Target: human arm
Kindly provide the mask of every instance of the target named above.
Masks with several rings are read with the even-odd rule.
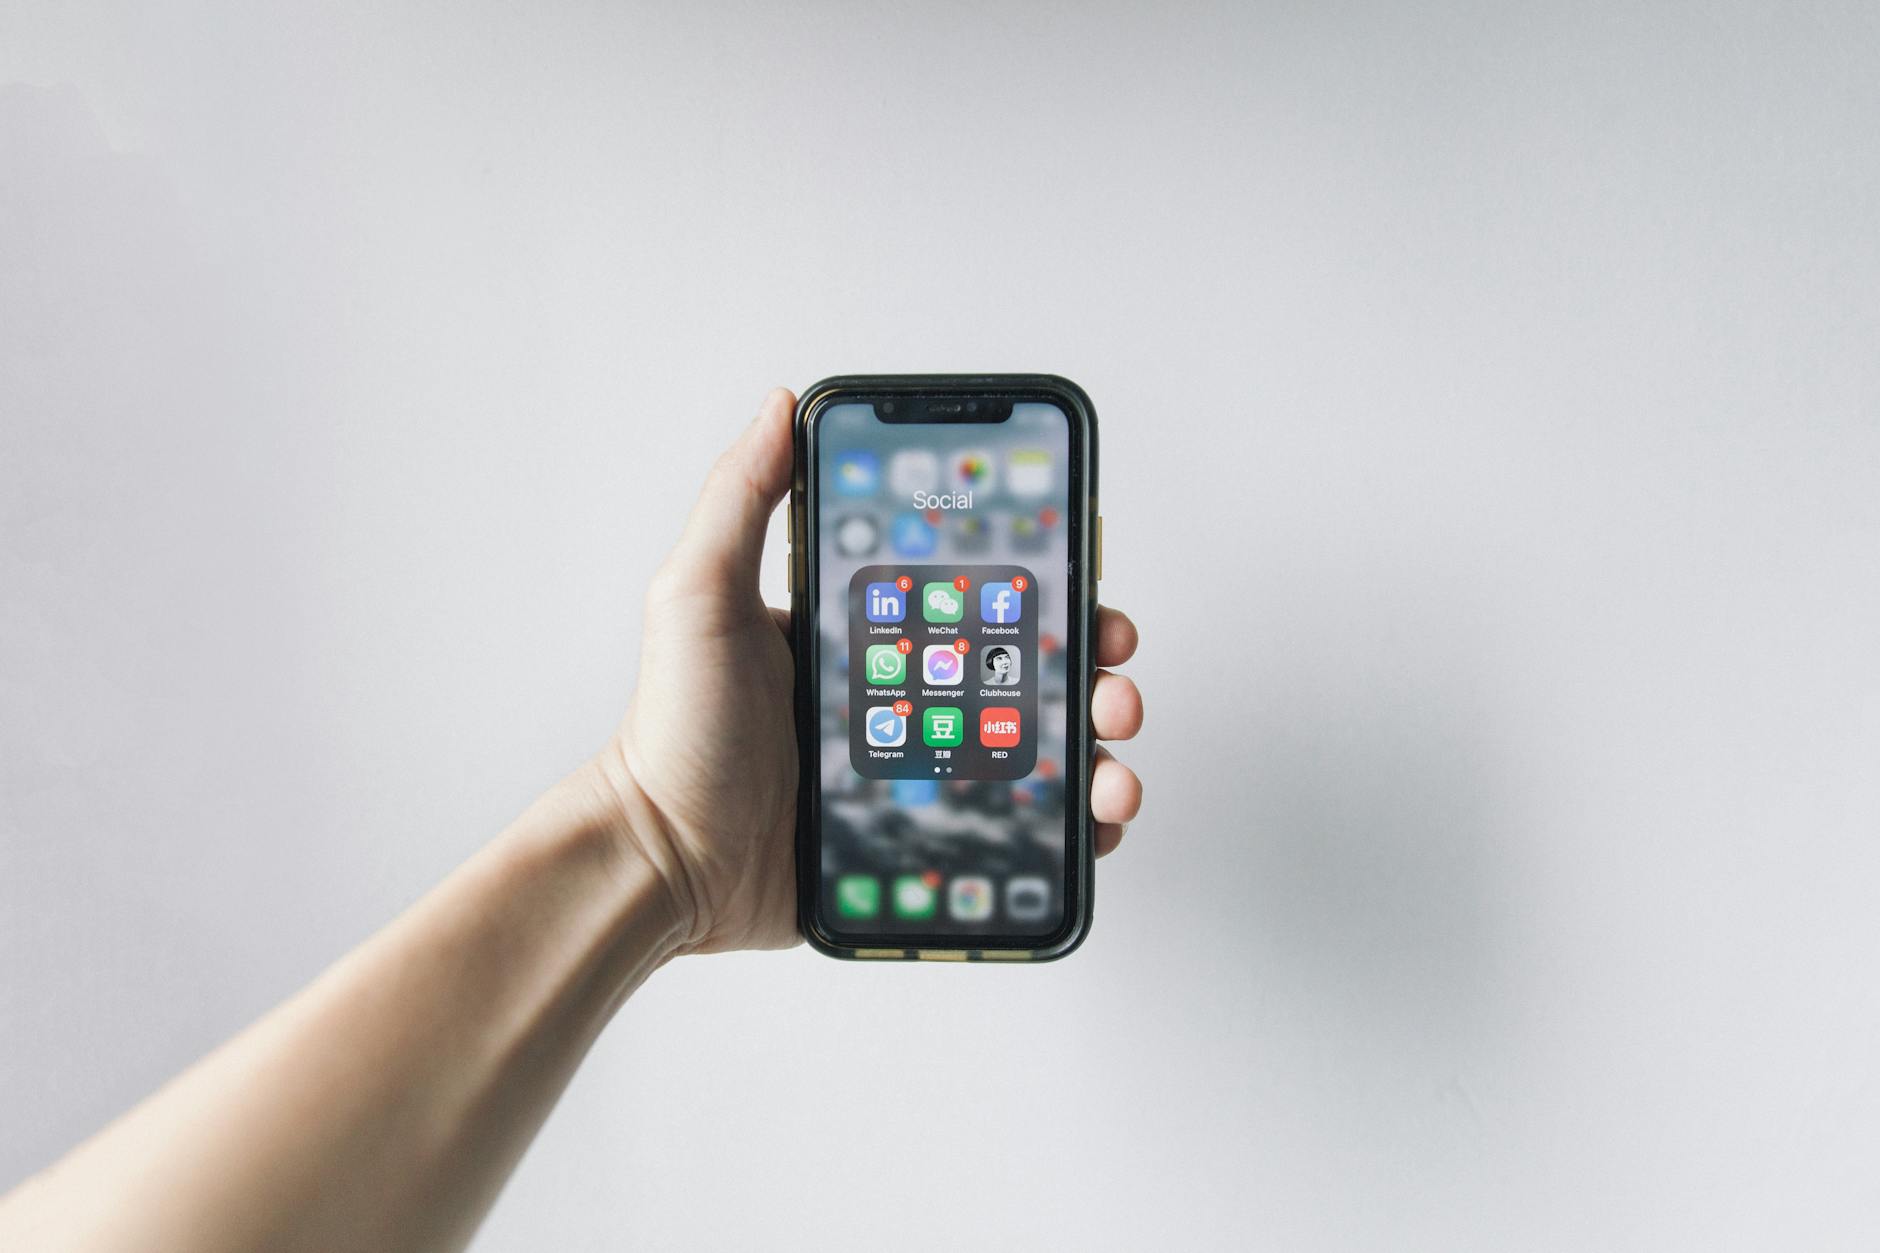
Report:
[[[599,1031],[650,972],[678,953],[786,946],[796,941],[792,841],[796,757],[790,698],[793,675],[783,618],[758,598],[757,565],[769,519],[788,485],[792,397],[778,390],[711,473],[681,539],[649,589],[639,689],[611,741],[436,889],[310,985],[0,1203],[0,1247],[57,1250],[452,1249],[464,1246]],[[1099,851],[1112,849],[1140,799],[1135,777],[1102,753],[1092,781]],[[1140,699],[1125,678],[1103,674],[1093,694],[1093,721],[1104,738],[1127,738],[1141,721]],[[1128,620],[1106,611],[1099,620],[1099,663],[1118,665],[1135,646]]]

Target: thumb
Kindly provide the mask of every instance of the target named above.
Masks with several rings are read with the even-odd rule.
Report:
[[[753,422],[714,465],[691,512],[672,559],[693,578],[717,581],[727,585],[754,588],[769,518],[790,486],[792,467],[792,421],[796,399],[790,390],[777,386],[766,395]]]

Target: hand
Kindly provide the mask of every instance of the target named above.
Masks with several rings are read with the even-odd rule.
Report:
[[[614,740],[595,762],[621,809],[620,837],[661,872],[680,923],[680,953],[785,947],[798,942],[793,840],[797,767],[787,612],[768,608],[758,594],[758,569],[767,525],[791,480],[794,395],[779,387],[766,396],[754,422],[713,467],[678,544],[654,577],[648,592],[639,686]],[[1098,855],[1114,851],[1140,805],[1141,784],[1133,772],[1099,748],[1089,797]],[[1142,699],[1130,679],[1099,670],[1091,701],[1093,727],[1101,740],[1128,739],[1142,724]],[[1098,613],[1096,652],[1098,666],[1119,666],[1136,650],[1137,632],[1125,615],[1105,608]]]

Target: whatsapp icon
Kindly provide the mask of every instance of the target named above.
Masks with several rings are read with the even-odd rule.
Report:
[[[868,684],[895,686],[905,682],[906,658],[894,645],[872,645],[866,650],[864,667],[865,679]]]
[[[924,585],[922,596],[924,621],[938,623],[948,623],[959,622],[963,616],[964,598],[950,582],[931,582]]]

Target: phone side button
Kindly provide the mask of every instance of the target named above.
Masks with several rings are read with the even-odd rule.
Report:
[[[1103,578],[1104,526],[1104,519],[1100,514],[1097,518],[1095,566],[1096,578],[1099,582]]]
[[[794,595],[794,554],[793,549],[786,549],[786,595]]]

